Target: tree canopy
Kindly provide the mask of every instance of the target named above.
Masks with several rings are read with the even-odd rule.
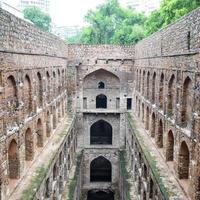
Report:
[[[82,30],[79,34],[68,39],[67,41],[71,43],[99,44],[133,44],[173,22],[194,9],[200,6],[200,0],[162,0],[160,8],[158,10],[154,11],[148,16],[146,17],[143,13],[139,13],[134,10],[130,8],[125,8],[121,7],[117,0],[105,0],[105,3],[99,6],[94,10],[90,10],[85,17],[85,19],[88,25],[82,29]]]
[[[38,7],[32,6],[25,8],[23,12],[24,16],[24,18],[29,20],[34,23],[34,24],[40,28],[45,31],[49,31],[51,26],[51,17],[47,14],[41,11]]]
[[[147,19],[145,23],[145,26],[146,34],[149,35],[168,25],[173,22],[174,22],[181,17],[194,9],[200,6],[200,0],[163,0],[161,3],[160,9],[153,12],[151,14]]]
[[[129,8],[122,8],[119,4],[117,0],[106,0],[105,3],[99,6],[94,10],[90,10],[85,17],[85,21],[87,22],[88,26],[84,27],[79,35],[75,39],[74,37],[69,40],[73,42],[77,40],[82,43],[91,44],[132,44],[136,42],[144,37],[144,30],[143,26],[146,18],[145,18],[144,14],[135,11]]]

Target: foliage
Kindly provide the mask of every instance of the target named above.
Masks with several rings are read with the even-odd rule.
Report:
[[[142,13],[138,13],[130,8],[122,8],[119,4],[117,0],[106,0],[105,3],[99,6],[94,10],[90,10],[85,17],[86,23],[87,21],[88,26],[84,27],[80,34],[68,40],[68,42],[79,42],[87,44],[132,44],[143,38],[144,36],[143,26],[146,18]]]
[[[47,14],[41,11],[38,7],[32,6],[25,8],[23,12],[24,16],[24,18],[29,20],[44,31],[49,31],[51,26],[51,17]]]
[[[160,9],[151,13],[151,14],[147,19],[145,23],[145,28],[147,35],[149,35],[155,32],[171,23],[175,21],[184,15],[196,8],[200,6],[200,1],[198,0],[163,0],[161,3]]]
[[[155,32],[173,22],[194,9],[200,6],[200,0],[162,0],[161,4],[160,9],[154,11],[146,18],[143,13],[139,13],[134,10],[130,8],[124,8],[119,5],[118,0],[105,0],[105,3],[99,6],[94,10],[90,10],[85,17],[85,19],[88,25],[82,29],[82,31],[77,35],[71,38],[66,39],[70,43],[98,44],[122,44],[120,45],[134,44],[145,37]]]
[[[42,167],[44,166],[40,167],[36,170],[36,175],[31,182],[27,189],[23,191],[22,198],[22,200],[31,200],[33,199],[36,192],[39,186],[40,186],[46,175],[48,167]]]

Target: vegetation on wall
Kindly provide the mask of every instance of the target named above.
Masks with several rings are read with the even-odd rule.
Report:
[[[90,10],[85,17],[85,21],[86,21],[88,25],[82,29],[78,35],[66,39],[68,43],[98,44],[121,44],[126,45],[133,44],[164,27],[178,19],[192,10],[200,6],[200,0],[162,0],[161,4],[160,9],[156,10],[146,17],[143,13],[139,13],[134,10],[130,8],[124,8],[119,4],[118,0],[105,0],[105,3],[99,6],[94,10]]]
[[[39,8],[34,6],[30,6],[30,7],[25,8],[23,12],[24,16],[24,18],[29,20],[35,24],[36,26],[40,28],[44,31],[49,31],[51,26],[51,17],[47,14],[40,10],[42,9]]]

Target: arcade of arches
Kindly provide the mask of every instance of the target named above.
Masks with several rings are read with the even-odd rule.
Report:
[[[199,44],[200,20],[200,9],[196,9],[179,21],[133,46],[107,45],[69,45],[51,34],[42,32],[31,24],[15,17],[0,8],[0,69],[0,200],[51,200],[68,199],[72,195],[74,200],[124,200],[131,199],[156,200],[175,199],[200,200],[200,194],[200,68]],[[186,39],[189,31],[192,40]]]

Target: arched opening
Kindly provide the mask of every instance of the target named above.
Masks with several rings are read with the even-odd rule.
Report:
[[[112,167],[110,161],[105,158],[102,156],[100,156],[92,161],[90,165],[90,181],[93,182],[111,182],[112,172]]]
[[[149,130],[149,107],[147,107],[146,112],[146,122],[145,126],[146,130]]]
[[[190,155],[189,154],[189,150],[187,145],[185,141],[184,140],[181,144],[179,152],[178,161],[178,175],[179,179],[188,179],[189,175],[189,159]]]
[[[105,95],[101,94],[97,96],[96,99],[96,108],[107,108],[107,97]]]
[[[149,194],[149,198],[152,199],[153,199],[153,194],[154,188],[154,184],[152,179],[150,179],[150,183]]]
[[[20,168],[20,164],[18,155],[17,142],[13,139],[10,143],[8,150],[8,157],[9,173],[9,178],[12,179],[18,179],[19,177]]]
[[[6,101],[7,99],[8,108],[11,110],[9,111],[14,111],[18,106],[17,88],[16,82],[13,76],[9,76],[7,79],[6,95]]]
[[[59,96],[61,92],[61,83],[60,85],[61,81],[60,70],[58,68],[58,81],[57,79],[58,83],[58,91],[57,92]]]
[[[148,72],[147,75],[147,94],[146,92],[147,96],[147,99],[149,99],[149,92],[150,78],[150,72]]]
[[[141,89],[141,71],[140,69],[139,76],[139,89],[138,87],[140,93]]]
[[[183,127],[187,127],[190,123],[191,119],[192,107],[192,82],[190,78],[188,77],[187,77],[184,82],[183,86],[183,90],[182,105],[182,113],[181,111],[182,125]]]
[[[145,164],[144,163],[143,170],[143,175],[144,179],[147,179],[147,168]]]
[[[54,106],[53,111],[53,129],[56,129],[57,123],[56,112],[56,108]]]
[[[53,96],[55,97],[57,93],[56,80],[56,74],[54,70],[53,75]]]
[[[144,103],[142,103],[142,121],[144,124],[144,116],[145,118],[144,113]]]
[[[51,116],[49,111],[47,111],[47,115],[46,128],[46,136],[49,137],[50,137],[51,133]]]
[[[50,196],[51,190],[50,186],[50,182],[49,177],[46,181],[46,190],[45,194],[46,198],[49,198]]]
[[[44,140],[43,142],[44,139],[43,136],[43,127],[41,119],[38,119],[37,126],[37,147],[40,147],[38,148],[43,147]]]
[[[159,106],[162,110],[164,106],[164,75],[162,72],[160,80],[159,95]]]
[[[157,134],[156,137],[157,135],[156,139],[156,143],[159,148],[162,148],[163,146],[163,125],[162,120],[159,121],[158,132]]]
[[[25,160],[28,161],[32,161],[34,157],[34,144],[32,132],[30,128],[28,128],[25,133]]]
[[[57,180],[58,170],[56,163],[55,162],[53,169],[53,180],[56,181]]]
[[[152,113],[151,122],[151,137],[155,137],[155,133],[156,125],[155,113]]]
[[[175,77],[176,76],[172,75],[169,82],[168,87],[168,102],[167,111],[169,116],[173,116],[174,112],[175,96]]]
[[[156,73],[153,74],[152,85],[152,103],[155,103],[155,97],[156,93],[155,95],[156,89]]]
[[[37,89],[38,97],[38,107],[41,108],[42,107],[43,99],[43,91],[42,78],[40,73],[38,71],[37,76],[38,82],[37,87],[38,85]]]
[[[24,87],[24,92],[25,102],[25,106],[24,106],[26,110],[26,114],[29,115],[31,113],[32,109],[32,96],[31,98],[32,92],[31,83],[30,79],[28,75],[25,76]]]
[[[46,80],[47,94],[47,102],[50,103],[51,99],[50,100],[51,94],[51,82],[49,72],[46,72],[46,78],[47,82]]]
[[[146,200],[146,193],[147,192],[143,191],[143,200]]]
[[[98,89],[105,89],[105,83],[101,81],[101,82],[98,83]]]
[[[103,120],[100,120],[96,122],[91,126],[90,131],[90,144],[93,145],[98,145],[96,144],[100,145],[102,144],[107,145],[111,145],[112,143],[112,126],[107,122]]]
[[[114,200],[114,194],[113,192],[109,190],[100,191],[94,190],[90,190],[92,191],[88,191],[87,200]]]
[[[142,93],[144,96],[145,86],[145,71],[143,71],[142,84]]]
[[[166,160],[169,161],[173,161],[174,159],[174,139],[173,132],[170,130],[168,134],[167,144],[166,153]]]

